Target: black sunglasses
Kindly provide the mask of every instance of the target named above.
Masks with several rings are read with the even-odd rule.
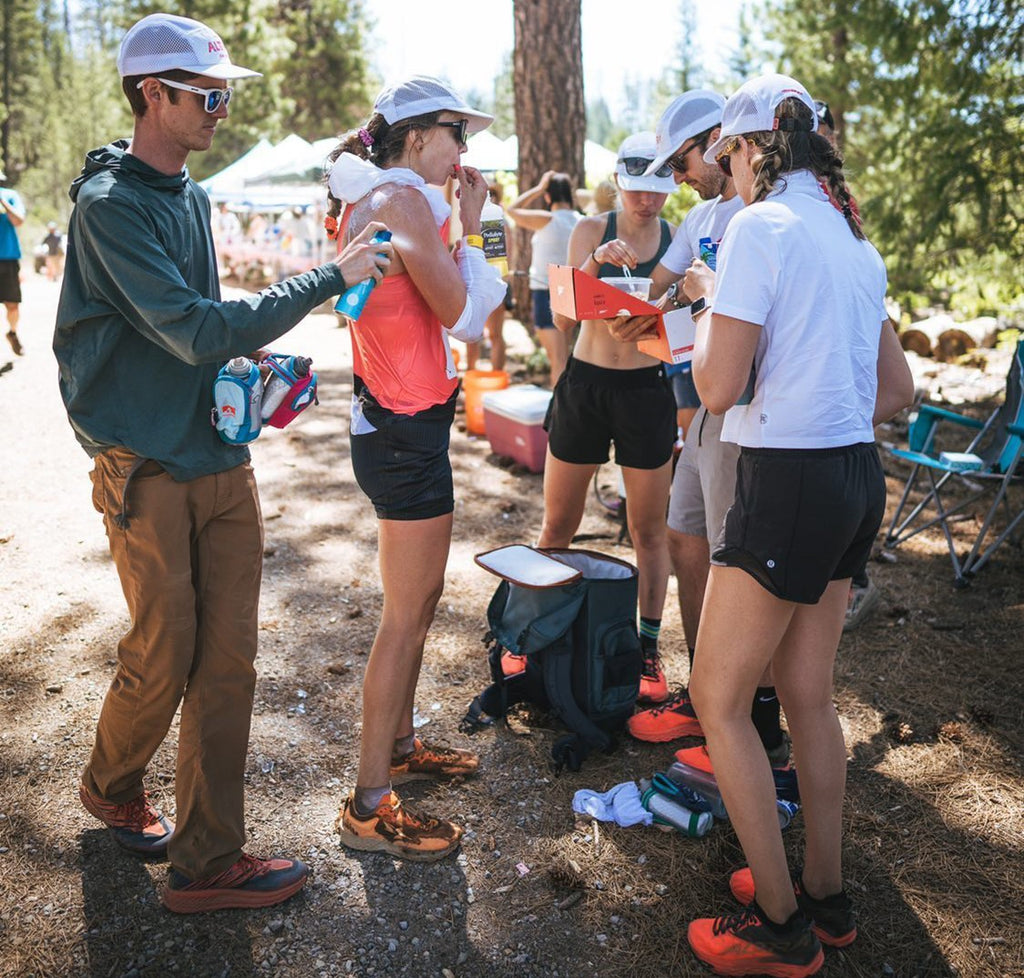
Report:
[[[454,134],[458,143],[466,146],[468,134],[468,119],[462,119],[455,121],[437,122],[435,126],[454,129]]]
[[[625,157],[618,160],[624,167],[627,175],[632,176],[641,176],[645,174],[653,159],[641,157]],[[667,163],[661,166],[654,174],[656,177],[663,178],[670,176],[672,169]]]
[[[687,158],[694,149],[706,147],[707,137],[692,143],[688,146],[674,154],[668,159],[666,165],[671,169],[677,172],[686,174],[688,167]]]

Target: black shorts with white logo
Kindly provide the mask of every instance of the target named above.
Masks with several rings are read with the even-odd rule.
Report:
[[[609,460],[609,444],[614,443],[616,464],[635,469],[656,469],[670,460],[677,430],[675,401],[660,366],[626,370],[604,368],[571,357],[555,388],[544,426],[549,434],[549,448],[556,459],[575,464],[601,464]]]
[[[395,414],[378,403],[360,379],[356,376],[354,386],[366,422],[364,433],[350,433],[351,460],[357,483],[373,504],[378,518],[393,520],[423,520],[451,513],[454,509],[453,477],[448,453],[458,388],[446,403],[436,405],[410,416]]]
[[[852,577],[865,568],[885,510],[885,479],[874,443],[863,443],[845,447],[824,449],[740,449],[734,502],[727,515],[721,546],[712,555],[712,563],[744,569],[778,598],[799,603],[816,604],[831,581]]]

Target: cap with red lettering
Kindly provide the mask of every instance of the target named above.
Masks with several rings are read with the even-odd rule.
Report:
[[[117,60],[119,76],[157,75],[164,71],[179,70],[218,79],[233,79],[260,75],[261,73],[233,64],[220,37],[208,26],[189,18],[163,13],[149,15],[135,24],[123,38]]]

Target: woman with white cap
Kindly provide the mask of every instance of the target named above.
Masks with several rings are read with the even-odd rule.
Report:
[[[354,370],[350,439],[353,469],[361,489],[372,500],[378,519],[378,548],[384,600],[382,616],[364,675],[361,750],[355,790],[344,800],[336,825],[344,846],[426,862],[446,857],[457,848],[463,830],[449,821],[416,815],[404,808],[390,784],[403,779],[471,774],[479,764],[471,752],[426,744],[413,733],[413,704],[426,635],[442,590],[451,537],[454,496],[448,446],[459,383],[448,340],[479,341],[488,315],[504,300],[505,285],[483,256],[480,217],[488,186],[479,171],[459,166],[468,134],[485,129],[494,118],[471,108],[447,84],[420,75],[383,90],[369,120],[336,148],[329,178],[328,232],[342,244],[371,222],[382,221],[393,233],[394,258],[383,281],[372,291],[358,320],[351,323]],[[438,185],[457,180],[463,236],[453,258],[447,248],[450,207]]]
[[[585,320],[564,374],[556,385],[546,423],[549,439],[544,478],[544,520],[539,542],[540,547],[568,547],[580,523],[590,482],[598,465],[608,461],[610,444],[614,444],[616,462],[621,466],[628,502],[627,521],[639,568],[640,635],[645,657],[639,700],[652,703],[667,699],[668,693],[656,646],[670,568],[664,527],[671,475],[671,456],[676,433],[675,404],[660,361],[639,351],[633,343],[620,342],[602,320]],[[619,189],[620,209],[581,219],[570,236],[567,262],[598,278],[620,277],[624,266],[636,277],[648,277],[671,243],[674,227],[659,216],[667,197],[676,188],[668,166],[650,177],[644,174],[657,152],[653,132],[642,132],[626,137],[619,149],[615,178]],[[556,314],[555,325],[565,333],[576,327],[575,321]]]
[[[741,445],[735,498],[711,566],[690,690],[707,742],[717,781],[750,867],[732,874],[731,891],[747,908],[741,913],[691,922],[687,936],[698,958],[730,974],[811,975],[824,963],[821,943],[844,947],[856,938],[856,921],[841,882],[841,824],[846,751],[832,696],[832,672],[852,574],[866,562],[884,511],[885,482],[874,444],[873,425],[911,402],[913,381],[885,309],[886,268],[854,216],[838,151],[818,133],[814,104],[801,84],[784,75],[766,75],[747,82],[726,102],[719,137],[704,154],[730,174],[747,206],[731,219],[722,241],[715,278],[696,263],[684,277],[687,295],[707,297],[713,311],[699,316],[693,371],[701,399],[712,413],[727,413],[721,437]],[[772,773],[751,721],[749,702],[768,663],[790,727],[805,815],[804,868],[790,875],[776,815]]]

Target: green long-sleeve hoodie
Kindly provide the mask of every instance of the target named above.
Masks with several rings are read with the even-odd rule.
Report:
[[[81,175],[72,184],[70,195],[75,204],[70,223],[66,263],[54,337],[62,394],[75,435],[91,457],[112,446],[122,446],[140,456],[158,461],[178,482],[229,469],[249,459],[247,447],[224,444],[211,425],[212,386],[219,367],[231,356],[245,355],[279,337],[323,301],[345,290],[344,279],[334,263],[319,267],[240,300],[221,301],[208,197],[189,177],[187,169],[168,177],[126,152],[128,141],[120,140],[88,153]]]

